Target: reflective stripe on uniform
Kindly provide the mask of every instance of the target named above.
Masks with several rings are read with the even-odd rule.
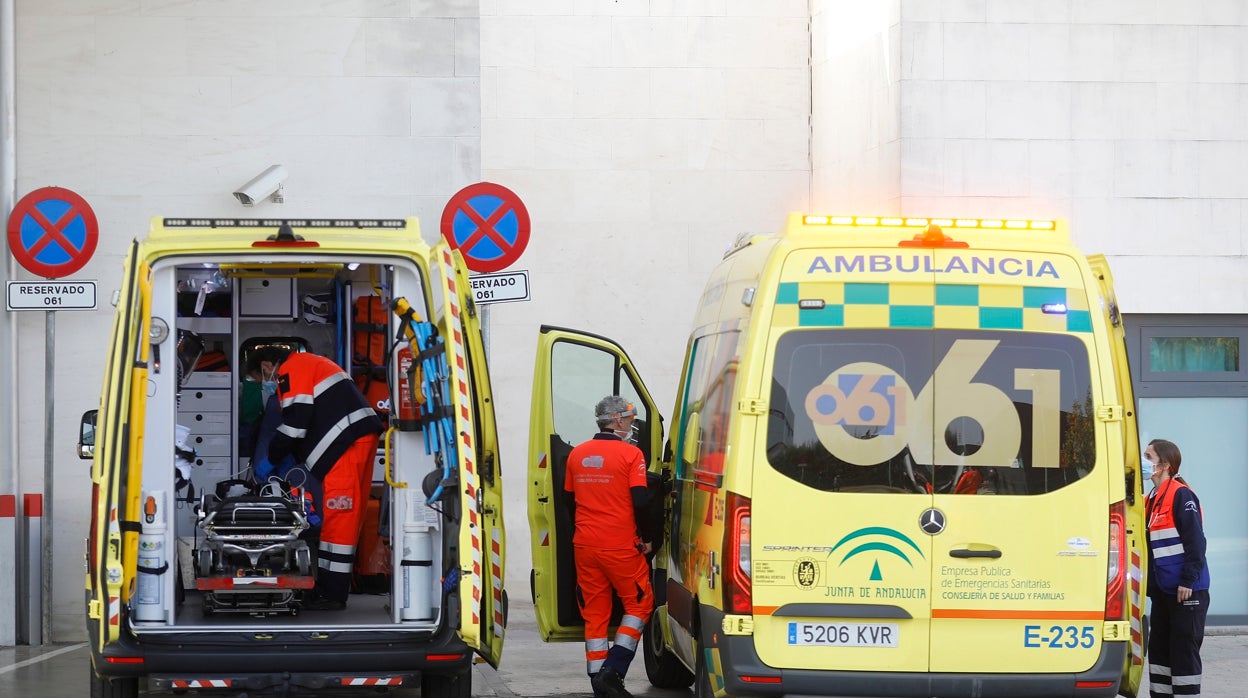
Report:
[[[609,644],[607,638],[595,638],[585,640],[585,650],[587,666],[587,673],[594,674],[600,671],[607,656],[609,648]]]
[[[376,412],[370,407],[365,407],[349,413],[343,417],[326,431],[322,438],[310,452],[307,459],[308,464],[318,464],[320,458],[333,444],[339,436],[353,424],[362,420],[376,417]]]
[[[640,640],[642,631],[644,627],[644,622],[640,619],[631,615],[624,615],[620,622],[615,639],[615,644],[634,652]]]
[[[299,428],[294,428],[284,424],[283,424],[278,427],[277,432],[284,434],[293,439],[300,439],[306,436],[308,430]]]

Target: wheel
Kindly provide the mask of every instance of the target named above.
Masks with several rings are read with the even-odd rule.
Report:
[[[304,545],[295,549],[295,554],[294,554],[296,569],[299,574],[303,576],[312,575],[311,554],[310,549]]]
[[[212,575],[213,560],[212,549],[204,547],[197,550],[196,557],[197,576],[201,577],[208,577]]]
[[[139,698],[138,677],[118,678],[112,679],[98,676],[89,664],[91,692],[91,698]]]
[[[420,692],[421,698],[471,698],[471,677],[470,668],[469,672],[455,675],[451,675],[424,673],[421,677],[421,687]]]
[[[664,644],[659,619],[653,614],[645,627],[643,638],[643,655],[646,674],[651,684],[656,687],[670,689],[686,689],[693,683],[695,677],[680,661],[674,654],[668,651]]]
[[[714,698],[714,692],[711,686],[709,674],[703,648],[696,648],[696,676],[694,688],[694,698]]]

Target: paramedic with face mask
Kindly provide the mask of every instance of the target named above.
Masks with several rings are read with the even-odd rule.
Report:
[[[568,458],[564,488],[571,496],[575,532],[573,538],[579,603],[583,619],[587,670],[595,696],[607,698],[631,698],[623,682],[654,604],[647,554],[652,546],[640,538],[639,512],[643,512],[648,500],[645,459],[641,450],[630,442],[637,409],[620,396],[608,396],[599,402],[594,411],[600,433],[574,448]],[[620,597],[624,612],[612,645],[607,637],[614,596]]]
[[[379,435],[383,429],[380,419],[350,378],[336,363],[322,356],[270,346],[257,349],[255,356],[264,380],[275,377],[276,394],[281,408],[281,421],[267,449],[267,459],[257,452],[258,467],[278,463],[291,454],[321,482],[323,493],[320,509],[323,519],[318,552],[318,567],[313,597],[302,604],[304,610],[340,610],[345,608],[351,585],[352,570],[367,504]]]
[[[1210,576],[1205,555],[1206,539],[1203,530],[1203,513],[1196,495],[1178,474],[1181,458],[1179,448],[1170,441],[1155,439],[1146,447],[1142,468],[1155,487],[1146,500],[1149,541],[1148,574],[1148,594],[1151,604],[1148,658],[1150,692],[1152,696],[1200,696],[1202,664],[1200,655],[1209,603]]]

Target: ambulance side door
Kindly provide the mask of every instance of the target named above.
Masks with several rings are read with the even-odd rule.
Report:
[[[663,438],[662,419],[630,359],[620,345],[606,337],[545,325],[540,328],[535,363],[530,421],[528,467],[528,508],[533,564],[530,580],[540,635],[544,641],[583,641],[583,624],[576,598],[576,578],[572,545],[573,523],[564,486],[567,458],[573,447],[591,438],[598,431],[594,416],[594,405],[606,395],[619,395],[637,405],[636,442],[645,454],[648,467],[657,463]]]
[[[498,445],[491,390],[479,320],[466,269],[459,252],[442,241],[432,251],[436,266],[435,283],[440,282],[450,383],[450,400],[454,414],[461,501],[464,523],[460,528],[460,570],[461,638],[496,669],[500,661],[505,631],[507,602],[504,586],[505,539],[502,506],[502,478],[499,468]]]
[[[1131,380],[1123,322],[1113,289],[1113,280],[1106,258],[1102,255],[1088,256],[1089,264],[1097,281],[1110,334],[1110,345],[1114,375],[1122,408],[1120,422],[1107,424],[1111,431],[1119,436],[1125,479],[1127,546],[1127,609],[1130,637],[1130,653],[1124,668],[1120,690],[1124,695],[1137,695],[1141,684],[1144,666],[1143,622],[1146,582],[1146,527],[1141,458],[1134,406],[1133,385]]]
[[[128,531],[123,535],[123,522],[137,520],[141,469],[130,464],[141,459],[141,445],[146,393],[147,360],[149,356],[147,308],[150,304],[149,270],[139,259],[139,244],[134,242],[127,253],[111,336],[94,436],[95,444],[92,468],[92,511],[87,543],[88,630],[93,651],[97,653],[120,636],[122,610],[132,589],[137,558],[137,535],[135,527],[125,527]]]

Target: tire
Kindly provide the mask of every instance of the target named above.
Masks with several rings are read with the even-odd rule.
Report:
[[[423,673],[421,677],[421,687],[420,692],[421,698],[471,698],[471,668],[467,673],[452,675]]]
[[[685,689],[693,684],[695,677],[680,661],[677,657],[664,646],[661,627],[653,614],[644,629],[643,640],[643,657],[647,678],[654,687],[669,689]]]
[[[134,677],[110,679],[98,676],[89,664],[88,669],[90,673],[90,698],[138,698],[139,693],[138,678]]]

